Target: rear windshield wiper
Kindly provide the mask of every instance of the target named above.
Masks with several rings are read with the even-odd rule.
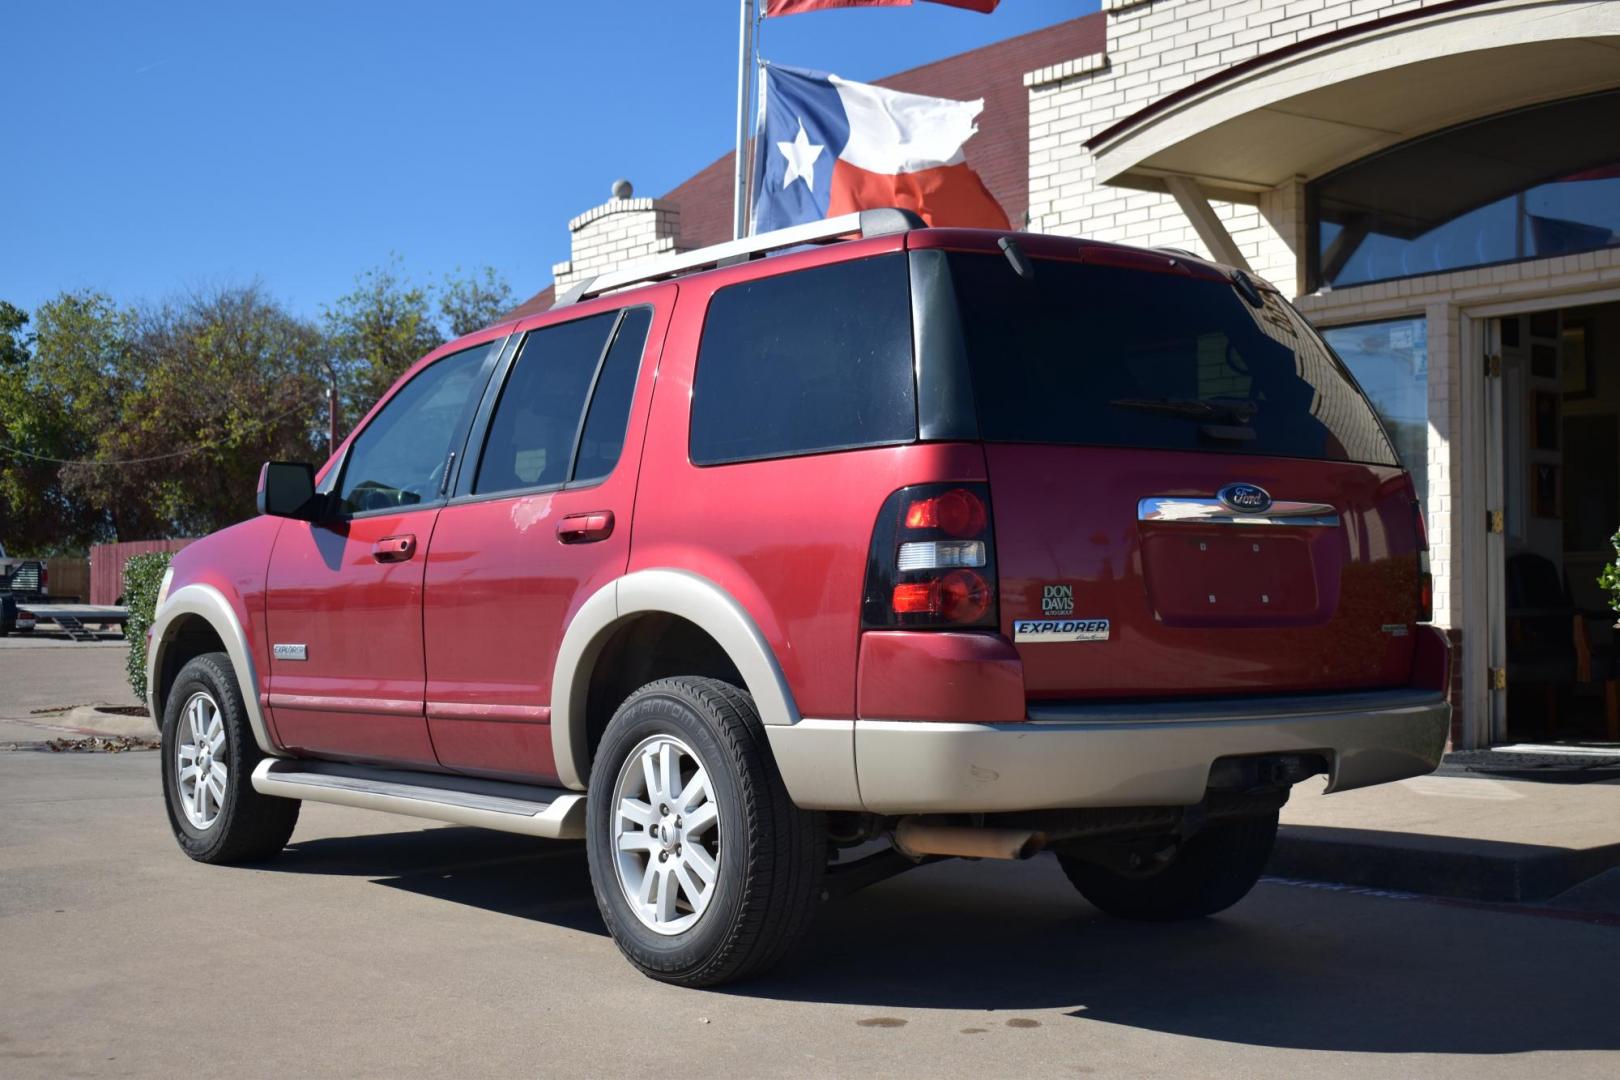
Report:
[[[1110,401],[1110,406],[1209,423],[1248,425],[1258,410],[1257,403],[1246,401],[1221,401],[1175,398],[1123,398]]]

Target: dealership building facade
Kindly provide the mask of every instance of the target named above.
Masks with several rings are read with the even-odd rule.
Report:
[[[966,154],[1012,217],[1028,230],[1194,252],[1253,271],[1279,287],[1324,334],[1367,390],[1418,485],[1428,519],[1437,621],[1454,639],[1458,747],[1553,738],[1620,739],[1620,665],[1613,659],[1613,619],[1595,582],[1620,519],[1620,3],[1547,0],[1103,0],[1103,12],[878,81],[901,89],[988,102]],[[572,257],[555,268],[559,288],[589,274],[728,238],[730,154],[661,199],[616,198],[572,220]],[[550,288],[520,310],[547,307]]]

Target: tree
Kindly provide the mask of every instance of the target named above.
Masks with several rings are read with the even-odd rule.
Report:
[[[120,394],[115,410],[96,433],[94,464],[70,465],[62,470],[66,488],[110,509],[116,534],[126,539],[201,535],[252,515],[258,468],[267,459],[307,460],[315,455],[315,418],[319,413],[327,345],[316,327],[289,314],[256,283],[199,293],[130,315],[130,331],[122,370],[109,378]]]
[[[494,324],[514,306],[512,290],[507,280],[492,267],[484,266],[481,275],[475,272],[464,278],[447,274],[439,300],[439,309],[451,338],[459,337]]]
[[[128,321],[107,296],[85,291],[63,293],[36,311],[36,333],[23,333],[29,317],[12,305],[0,303],[0,446],[0,522],[4,522],[6,544],[14,554],[53,554],[77,550],[109,535],[113,526],[107,510],[67,484],[60,461],[86,458],[94,452],[95,430],[116,414]]]
[[[324,309],[325,330],[333,353],[345,415],[351,428],[409,366],[445,341],[432,319],[430,290],[404,280],[397,255],[388,264],[363,272],[357,279],[355,289]]]

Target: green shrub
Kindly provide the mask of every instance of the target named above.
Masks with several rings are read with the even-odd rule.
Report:
[[[158,594],[162,580],[173,558],[173,552],[153,552],[134,555],[127,560],[124,570],[124,593],[129,612],[125,633],[130,646],[127,661],[127,673],[130,685],[139,701],[146,701],[146,636],[154,618]]]
[[[1608,593],[1610,606],[1620,614],[1620,532],[1616,532],[1610,541],[1616,552],[1616,558],[1604,566],[1597,580],[1598,584]]]

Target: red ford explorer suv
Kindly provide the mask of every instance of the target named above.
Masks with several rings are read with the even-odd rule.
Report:
[[[182,850],[205,863],[264,859],[287,843],[303,799],[585,842],[600,915],[628,960],[654,979],[711,986],[765,970],[801,936],[821,901],[899,870],[942,857],[1023,858],[1047,847],[1080,894],[1107,914],[1153,921],[1209,915],[1239,901],[1262,874],[1291,784],[1321,773],[1332,792],[1423,774],[1436,766],[1448,732],[1447,643],[1430,618],[1425,532],[1412,485],[1367,401],[1341,363],[1273,288],[1189,255],[1038,235],[926,228],[908,212],[872,211],[690,253],[577,285],[548,312],[473,334],[428,355],[398,381],[323,467],[270,462],[261,476],[258,516],[184,549],[164,583],[148,655],[151,712],[161,719],[166,807]]]

